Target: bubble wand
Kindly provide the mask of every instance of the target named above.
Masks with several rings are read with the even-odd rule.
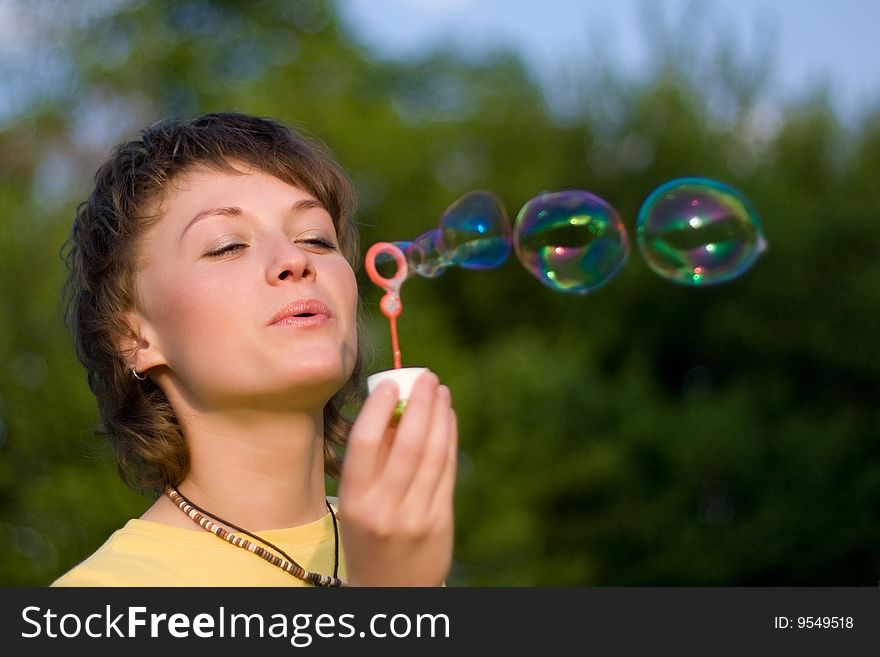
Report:
[[[380,308],[383,314],[389,319],[391,334],[394,365],[394,369],[402,369],[401,354],[397,332],[396,319],[402,312],[402,302],[400,296],[400,289],[409,274],[405,254],[396,246],[388,242],[379,242],[370,247],[365,257],[365,267],[372,282],[387,291],[380,301]],[[395,274],[389,278],[382,276],[376,266],[376,260],[382,254],[389,255],[394,259],[397,268]]]
[[[391,426],[396,426],[406,407],[413,384],[418,377],[427,368],[421,367],[402,367],[402,360],[396,323],[396,319],[402,313],[402,301],[400,297],[400,290],[409,273],[406,257],[403,251],[393,243],[379,242],[370,247],[365,257],[365,265],[368,275],[374,284],[386,291],[380,302],[380,309],[389,320],[391,333],[394,368],[373,374],[367,377],[367,385],[370,392],[384,379],[393,379],[398,387],[398,401],[391,419]],[[377,260],[383,255],[390,256],[396,264],[397,269],[394,275],[389,278],[382,276],[377,269]]]

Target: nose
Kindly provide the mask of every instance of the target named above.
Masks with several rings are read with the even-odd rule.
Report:
[[[307,251],[288,239],[284,239],[278,246],[267,270],[267,281],[272,285],[293,282],[305,279],[314,280],[316,273],[313,261]]]

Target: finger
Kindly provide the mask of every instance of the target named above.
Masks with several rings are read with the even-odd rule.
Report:
[[[387,493],[395,499],[402,499],[410,483],[423,452],[434,406],[434,397],[439,382],[437,376],[429,371],[420,375],[414,384],[405,410],[398,426],[382,475],[382,485],[386,487]]]
[[[448,444],[450,437],[450,425],[452,415],[450,390],[444,385],[440,385],[436,392],[431,422],[421,460],[416,469],[407,493],[408,501],[423,515],[430,510],[439,480],[444,472],[449,453]]]
[[[383,444],[385,440],[386,430],[389,424],[398,399],[398,387],[393,381],[383,381],[367,398],[349,433],[340,484],[340,496],[344,488],[351,487],[358,491],[369,485],[376,477],[378,469],[383,459]]]
[[[457,474],[458,438],[458,424],[456,412],[451,409],[451,414],[447,444],[447,458],[434,495],[430,512],[431,517],[435,518],[447,515],[451,515]]]
[[[395,429],[393,426],[387,426],[384,432],[377,451],[374,466],[374,479],[378,477],[385,468],[390,449],[394,439]]]

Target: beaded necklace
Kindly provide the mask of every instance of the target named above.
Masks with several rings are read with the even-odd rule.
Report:
[[[333,575],[329,576],[307,571],[285,552],[267,540],[256,535],[201,508],[188,499],[174,486],[169,486],[165,491],[167,496],[188,516],[199,525],[232,545],[248,550],[293,576],[317,586],[327,586],[338,587],[347,585],[346,581],[338,578],[339,544],[339,535],[336,515],[328,500],[325,500],[333,521],[335,545]],[[210,520],[209,517],[230,527],[268,546],[281,555],[279,556],[254,543],[227,530]]]

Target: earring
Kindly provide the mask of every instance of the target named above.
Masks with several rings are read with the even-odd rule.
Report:
[[[137,371],[133,368],[131,368],[131,372],[134,377],[135,378],[140,381],[143,381],[147,378],[145,374],[141,374],[139,375]]]

